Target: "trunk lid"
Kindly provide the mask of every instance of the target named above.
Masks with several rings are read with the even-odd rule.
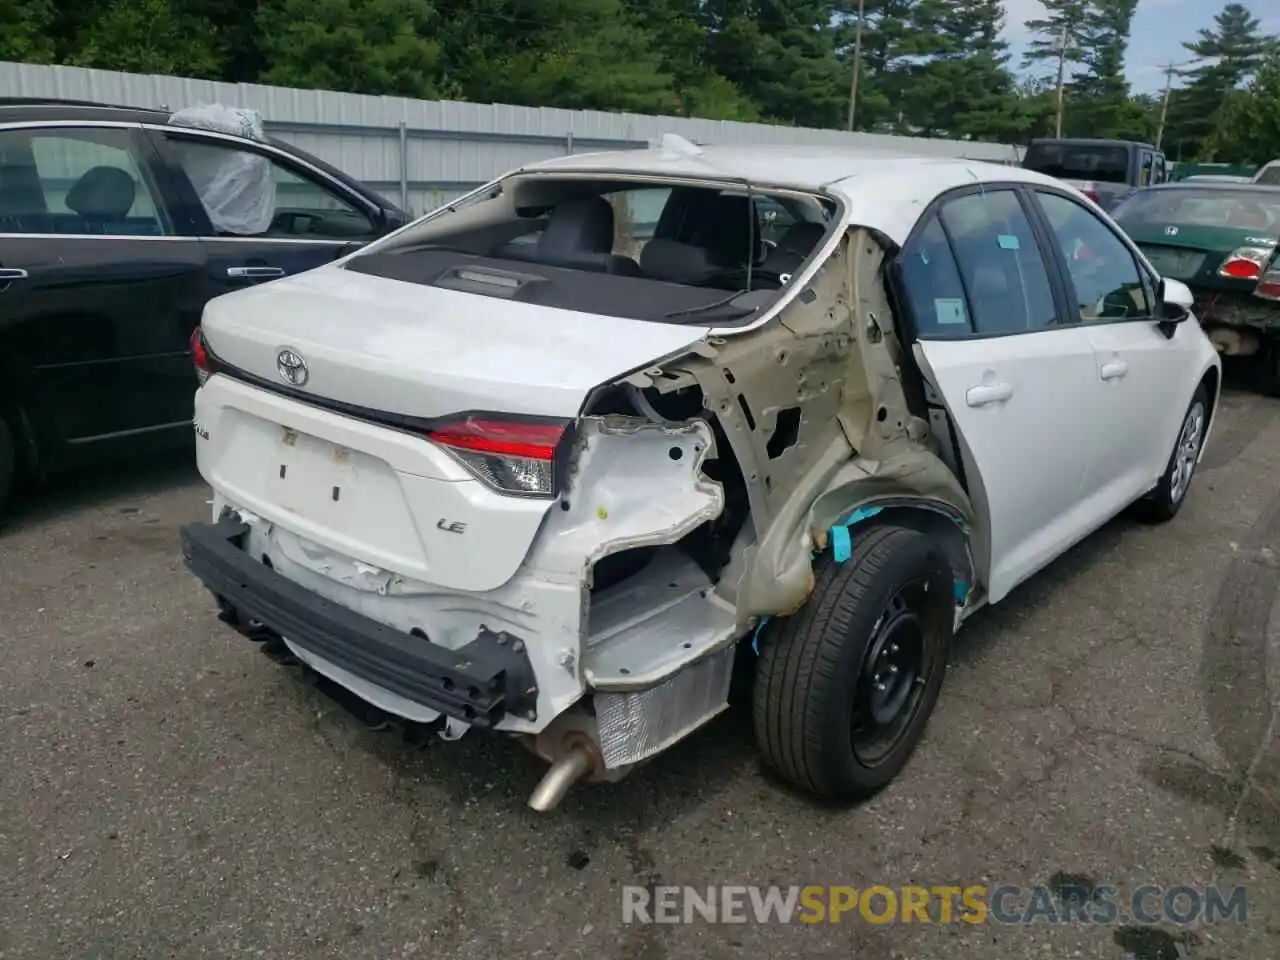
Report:
[[[419,418],[437,418],[469,410],[573,418],[593,388],[693,345],[709,331],[711,327],[631,320],[518,302],[369,275],[332,265],[215,298],[205,308],[202,326],[208,346],[221,362],[281,387],[293,386],[278,367],[281,352],[289,350],[305,363],[306,379],[296,388],[302,393],[376,411]]]
[[[204,312],[203,335],[216,360],[249,377],[212,375],[196,395],[197,462],[219,501],[269,522],[276,564],[284,554],[290,566],[372,593],[496,590],[514,576],[535,541],[558,486],[560,439],[593,389],[695,344],[708,328],[612,318],[474,295],[327,267],[212,300]],[[276,365],[282,350],[304,360],[309,376],[293,385]],[[261,389],[252,378],[287,389]]]
[[[1230,227],[1182,226],[1176,224],[1132,226],[1121,223],[1160,275],[1180,280],[1194,289],[1217,292],[1250,293],[1257,279],[1241,279],[1219,276],[1217,272],[1222,263],[1233,251],[1244,247],[1261,248],[1273,246],[1276,238],[1256,230]]]

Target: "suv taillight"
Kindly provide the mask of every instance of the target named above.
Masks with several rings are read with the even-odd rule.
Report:
[[[1218,270],[1218,276],[1243,280],[1258,279],[1272,254],[1272,248],[1242,247],[1235,250],[1223,261]]]
[[[198,382],[202,385],[208,380],[212,373],[212,369],[207,347],[202,334],[201,328],[197,325],[190,337],[189,346],[192,360],[196,370]]]
[[[428,432],[429,439],[444,449],[481,481],[499,492],[520,496],[551,497],[556,494],[555,463],[557,449],[567,430],[567,421],[521,421],[469,417]]]

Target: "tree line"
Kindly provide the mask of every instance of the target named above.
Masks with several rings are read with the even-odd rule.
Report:
[[[1280,155],[1280,38],[1264,34],[1259,20],[1241,3],[1226,3],[1210,27],[1189,38],[1162,124],[1162,95],[1133,93],[1124,73],[1136,0],[1044,0],[1046,15],[1025,24],[1032,38],[1023,61],[1015,63],[1003,35],[1005,12],[1001,0],[865,0],[860,44],[856,43],[858,0],[0,0],[0,59],[362,93],[644,113],[836,128],[847,124],[855,58],[860,65],[855,125],[858,130],[1016,143],[1055,133],[1060,60],[1063,79],[1063,135],[1153,140],[1159,135],[1171,158],[1261,163]]]

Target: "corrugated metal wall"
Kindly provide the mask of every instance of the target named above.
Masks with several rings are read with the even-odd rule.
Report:
[[[202,103],[220,103],[258,109],[270,133],[336,165],[420,214],[523,163],[577,152],[645,146],[665,133],[675,133],[699,144],[754,143],[888,147],[933,155],[955,156],[1009,163],[1018,161],[1021,150],[1009,145],[921,138],[907,138],[779,126],[601,112],[381,97],[63,67],[0,62],[0,96],[79,99],[173,110]]]

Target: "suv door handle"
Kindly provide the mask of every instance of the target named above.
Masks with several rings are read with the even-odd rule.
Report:
[[[279,277],[284,276],[285,270],[279,267],[263,266],[235,266],[227,268],[226,274],[229,278],[244,279],[259,279]]]
[[[29,275],[25,269],[15,268],[0,268],[0,291],[7,289],[12,281],[27,279]]]
[[[1011,385],[1006,383],[987,383],[970,387],[965,394],[967,404],[972,407],[977,407],[1005,401],[1013,396],[1013,389]]]
[[[1103,363],[1100,368],[1100,375],[1103,380],[1111,380],[1121,378],[1127,374],[1128,366],[1126,362],[1118,360]]]

